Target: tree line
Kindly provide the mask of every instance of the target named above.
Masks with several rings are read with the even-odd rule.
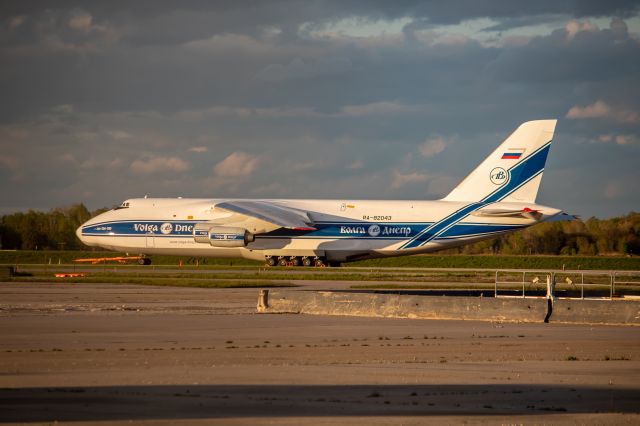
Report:
[[[607,219],[591,218],[585,221],[556,222],[544,223],[523,230],[488,240],[446,251],[445,253],[468,254],[498,254],[521,255],[539,254],[550,255],[640,255],[640,213],[632,212],[624,216]],[[104,208],[91,212],[82,204],[76,204],[53,209],[48,212],[30,211],[4,215],[0,219],[0,249],[46,250],[81,250],[89,248],[79,241],[75,234],[77,227],[94,216],[109,209]]]
[[[452,253],[463,254],[494,254],[517,255],[579,255],[583,256],[606,255],[640,255],[640,213],[632,212],[624,216],[606,219],[590,218],[585,221],[580,220],[542,223],[523,230],[448,251]]]
[[[88,248],[76,237],[75,230],[84,222],[108,209],[104,208],[91,212],[82,204],[75,204],[70,206],[52,209],[48,212],[43,212],[31,210],[25,213],[21,212],[1,216],[0,222],[0,249],[41,250],[83,250]]]

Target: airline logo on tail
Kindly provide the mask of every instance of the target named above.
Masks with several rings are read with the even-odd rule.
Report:
[[[491,182],[497,185],[501,185],[505,183],[507,181],[508,177],[508,172],[504,169],[500,167],[496,167],[498,168],[495,168],[491,171],[490,176]]]

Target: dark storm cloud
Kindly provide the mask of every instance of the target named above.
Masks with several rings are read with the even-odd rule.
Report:
[[[628,18],[637,14],[640,7],[639,1],[619,0],[573,0],[519,1],[501,0],[487,1],[465,0],[443,2],[439,1],[410,0],[406,1],[335,0],[329,1],[312,0],[301,2],[296,0],[267,2],[234,0],[224,1],[111,1],[107,2],[65,1],[4,1],[0,9],[2,16],[33,15],[45,10],[56,11],[85,10],[91,13],[98,19],[120,24],[132,23],[131,34],[133,40],[155,43],[181,42],[227,32],[253,33],[261,28],[275,25],[295,31],[300,24],[307,22],[318,24],[350,17],[373,20],[383,20],[403,18],[426,20],[434,24],[452,24],[475,18],[490,17],[497,19],[521,18],[530,20],[532,16],[561,15],[578,18],[587,17],[615,16]]]
[[[4,210],[17,206],[44,208],[83,200],[94,208],[136,195],[201,196],[420,198],[443,195],[520,122],[537,118],[559,117],[558,137],[543,185],[545,202],[585,214],[622,214],[638,205],[640,196],[627,183],[638,179],[640,46],[637,34],[625,24],[638,14],[638,2],[603,1],[479,2],[470,0],[454,2],[397,1],[147,2],[3,2],[0,6],[0,88],[4,101],[0,106],[0,175]],[[474,18],[489,18],[488,28],[465,32],[464,23]],[[348,34],[363,24],[379,28],[370,36]],[[517,27],[553,27],[528,36],[518,34]],[[400,18],[405,28],[384,32],[385,25]],[[612,24],[600,29],[588,19],[605,17]],[[613,153],[619,160],[602,165],[606,153]],[[456,31],[442,26],[463,23]],[[556,184],[544,186],[547,178]]]
[[[584,81],[613,80],[640,72],[640,45],[637,40],[630,38],[626,26],[621,19],[613,19],[611,27],[598,31],[586,29],[573,34],[565,28],[556,30],[549,36],[536,38],[523,48],[506,51],[498,60],[490,64],[497,80],[546,82],[567,81],[573,84]]]

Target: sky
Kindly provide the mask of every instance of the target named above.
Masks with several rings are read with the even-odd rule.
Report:
[[[440,199],[452,189],[524,120],[558,118],[558,124],[537,201],[585,217],[613,217],[640,210],[640,2],[607,0],[441,1],[282,0],[278,1],[2,1],[0,11],[0,214],[31,209],[44,210],[80,202],[92,209],[113,206],[133,197],[404,199]]]

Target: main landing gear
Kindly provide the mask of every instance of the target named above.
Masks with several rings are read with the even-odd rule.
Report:
[[[152,263],[150,258],[144,257],[139,257],[137,261],[139,265],[149,265]]]
[[[266,262],[266,266],[288,266],[293,267],[297,266],[312,267],[324,267],[328,266],[335,267],[341,266],[339,262],[328,262],[324,257],[304,256],[267,256],[265,260]]]

